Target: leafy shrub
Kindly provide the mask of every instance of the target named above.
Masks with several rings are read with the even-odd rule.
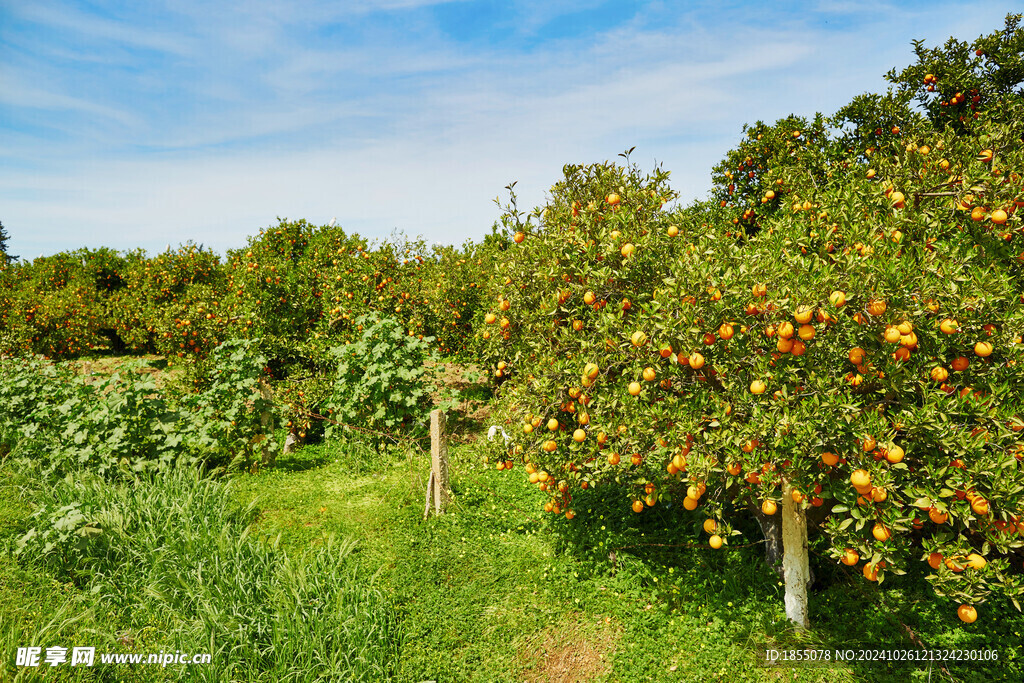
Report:
[[[186,396],[181,403],[187,412],[188,438],[190,444],[227,460],[229,466],[251,468],[259,461],[266,465],[271,465],[278,448],[274,435],[279,419],[274,402],[263,379],[267,358],[260,350],[258,340],[230,339],[213,349],[209,363],[208,375],[203,379],[200,391]]]
[[[356,319],[357,328],[363,333],[357,342],[332,349],[331,353],[338,359],[337,371],[332,393],[325,403],[325,407],[334,420],[373,431],[390,433],[418,428],[429,412],[430,402],[428,363],[437,364],[436,354],[430,348],[431,338],[420,339],[407,333],[398,321],[372,313]],[[337,429],[330,425],[327,436]]]

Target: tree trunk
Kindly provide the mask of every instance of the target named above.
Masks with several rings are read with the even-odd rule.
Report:
[[[808,628],[807,611],[807,595],[814,578],[810,567],[807,546],[807,527],[806,516],[793,501],[789,484],[783,483],[783,499],[779,514],[765,515],[760,507],[752,504],[748,508],[758,522],[764,536],[766,561],[769,566],[786,585],[785,597],[787,616],[799,626]],[[791,588],[791,582],[801,584],[799,588]]]
[[[782,518],[783,560],[782,564],[785,584],[785,604],[787,617],[797,626],[804,629],[809,628],[808,603],[808,589],[811,581],[809,563],[807,528],[807,522],[804,512],[792,497],[792,487],[784,480],[783,485]]]
[[[779,515],[765,515],[759,506],[751,504],[748,508],[758,522],[765,539],[765,549],[766,561],[769,567],[778,574],[780,580],[785,580],[782,567],[783,549],[782,526]]]

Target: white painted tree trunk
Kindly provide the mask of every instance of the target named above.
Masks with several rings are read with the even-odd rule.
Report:
[[[783,566],[785,581],[785,605],[787,617],[800,628],[809,628],[808,603],[807,591],[810,578],[806,517],[802,509],[792,498],[792,488],[788,482],[784,482],[782,508]]]

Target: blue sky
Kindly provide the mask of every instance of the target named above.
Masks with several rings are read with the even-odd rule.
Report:
[[[223,252],[285,216],[324,225],[334,217],[345,230],[381,240],[396,230],[443,244],[481,238],[501,213],[493,200],[514,180],[522,208],[540,205],[565,164],[603,161],[635,145],[632,159],[647,171],[660,162],[685,201],[707,195],[711,168],[739,139],[743,123],[835,111],[858,93],[885,91],[884,72],[912,62],[911,39],[922,38],[932,47],[952,36],[966,40],[995,31],[1015,7],[1009,2],[681,2],[491,0],[264,0],[93,2],[0,2],[0,219],[10,235],[9,250],[26,258],[84,247],[144,248],[151,253],[191,240]]]

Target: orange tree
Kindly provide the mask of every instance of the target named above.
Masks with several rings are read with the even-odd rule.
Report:
[[[907,120],[896,154],[869,156],[822,141],[812,168],[796,163],[764,167],[764,183],[784,182],[786,206],[764,217],[756,231],[736,233],[736,208],[708,202],[669,214],[660,209],[672,193],[662,170],[643,176],[634,166],[568,166],[545,207],[525,216],[512,204],[503,219],[517,244],[501,267],[501,287],[482,325],[492,367],[510,378],[501,391],[509,419],[519,425],[511,457],[522,457],[530,480],[551,495],[544,508],[574,518],[573,498],[594,486],[616,486],[635,513],[670,499],[715,521],[712,547],[728,542],[730,512],[754,506],[763,517],[781,516],[788,616],[798,624],[807,625],[807,518],[829,537],[835,561],[860,566],[866,580],[880,582],[918,562],[929,562],[928,579],[939,594],[962,602],[961,618],[972,621],[978,604],[994,591],[1016,601],[1021,592],[1024,526],[1024,400],[1024,262],[1021,225],[1024,109],[1015,97],[982,113],[969,137],[948,126],[938,131]]]

